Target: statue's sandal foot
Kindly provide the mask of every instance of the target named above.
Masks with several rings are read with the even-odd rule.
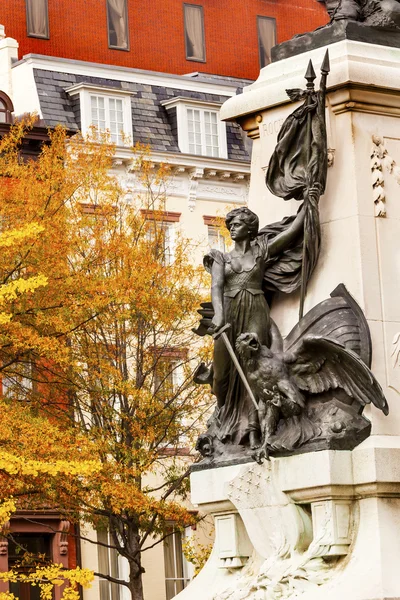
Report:
[[[256,432],[250,432],[249,437],[249,444],[251,449],[254,450],[255,450],[260,447],[260,441],[258,436]]]

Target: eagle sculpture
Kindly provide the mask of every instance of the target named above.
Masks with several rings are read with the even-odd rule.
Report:
[[[260,344],[257,333],[244,333],[237,338],[236,349],[254,395],[259,404],[259,418],[261,433],[261,445],[254,455],[257,461],[268,458],[270,450],[274,448],[274,436],[277,431],[279,421],[302,416],[305,412],[307,399],[314,394],[321,394],[334,390],[341,389],[362,408],[367,404],[373,404],[387,415],[389,410],[382,388],[370,370],[357,354],[336,340],[318,336],[310,335],[300,338],[292,350],[277,352]],[[308,417],[297,420],[297,426],[309,429],[309,433],[302,431],[304,444],[304,436],[317,434]]]
[[[368,324],[361,308],[348,292],[342,283],[331,294],[329,298],[319,303],[302,318],[284,339],[271,319],[271,346],[261,345],[256,333],[250,332],[241,334],[236,341],[236,352],[257,403],[260,444],[258,448],[245,447],[244,451],[258,461],[270,455],[274,456],[328,449],[340,449],[351,450],[369,436],[372,423],[362,414],[366,405],[373,404],[387,416],[389,409],[381,387],[371,371],[371,341]],[[227,444],[220,441],[218,418],[212,417],[207,432],[199,438],[198,450],[211,461],[225,460]],[[203,303],[199,312],[201,319],[196,333],[202,336],[208,333],[214,311],[211,303]],[[196,373],[195,382],[212,385],[213,379],[212,367],[201,364]]]

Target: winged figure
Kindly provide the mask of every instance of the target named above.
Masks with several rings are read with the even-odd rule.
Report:
[[[331,297],[318,304],[301,319],[284,339],[271,318],[270,323],[270,345],[266,345],[256,331],[245,331],[236,337],[235,349],[258,406],[258,412],[256,416],[258,449],[250,444],[243,446],[230,445],[228,451],[241,455],[245,452],[259,461],[271,454],[275,455],[326,449],[352,449],[370,435],[371,423],[362,413],[366,404],[372,404],[387,414],[389,409],[381,387],[370,370],[371,360],[371,341],[367,322],[360,307],[347,291],[345,285],[341,284],[331,293]],[[221,440],[220,408],[216,408],[216,415],[210,421],[207,433],[201,436],[199,449],[203,456],[211,457],[213,461],[223,460],[227,452],[227,442]],[[214,313],[212,303],[204,303],[199,311],[201,318],[197,333],[205,336]],[[195,382],[213,385],[213,364],[209,370],[204,364],[199,367]],[[205,443],[207,452],[201,450]]]
[[[387,415],[389,410],[382,388],[370,370],[357,354],[336,340],[319,336],[307,335],[299,339],[291,351],[275,352],[260,343],[256,333],[244,333],[237,338],[236,349],[246,373],[250,385],[255,396],[259,403],[259,419],[262,437],[261,446],[253,455],[258,461],[268,457],[270,450],[274,448],[274,437],[281,419],[287,420],[293,417],[306,417],[297,419],[297,426],[300,430],[303,444],[307,437],[317,434],[305,411],[307,398],[314,394],[320,394],[334,390],[341,389],[362,408],[367,404],[373,404]]]

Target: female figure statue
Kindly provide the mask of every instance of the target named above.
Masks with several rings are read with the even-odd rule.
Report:
[[[304,211],[302,207],[296,217],[290,217],[259,232],[259,221],[257,215],[246,207],[233,209],[226,217],[226,224],[235,246],[228,254],[213,249],[204,257],[205,268],[211,273],[212,281],[211,292],[214,315],[209,333],[217,333],[228,322],[231,326],[227,333],[233,349],[237,338],[242,332],[256,332],[261,344],[271,347],[272,332],[269,308],[264,295],[264,289],[280,289],[287,292],[298,287],[299,273],[301,265],[301,246],[304,223]],[[251,402],[230,357],[222,338],[216,338],[214,346],[213,377],[212,388],[217,400],[217,416],[218,428],[217,437],[221,442],[256,447],[259,427],[257,411]],[[280,276],[284,283],[279,286]],[[272,272],[268,274],[269,266]]]

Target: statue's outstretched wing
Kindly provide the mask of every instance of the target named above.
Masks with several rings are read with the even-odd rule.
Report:
[[[358,354],[367,366],[371,366],[371,340],[367,322],[361,308],[348,292],[344,285],[340,284],[331,294],[331,298],[323,301],[309,311],[291,331],[284,341],[284,350],[294,352],[304,336],[319,336],[335,340],[342,344],[346,348]]]
[[[335,340],[318,336],[305,336],[297,346],[295,352],[288,354],[288,367],[297,385],[300,389],[313,394],[318,394],[334,389],[341,388],[351,397],[355,399],[361,406],[371,403],[382,410],[386,416],[389,411],[388,405],[380,385],[368,367],[356,353],[346,348],[342,344]]]

